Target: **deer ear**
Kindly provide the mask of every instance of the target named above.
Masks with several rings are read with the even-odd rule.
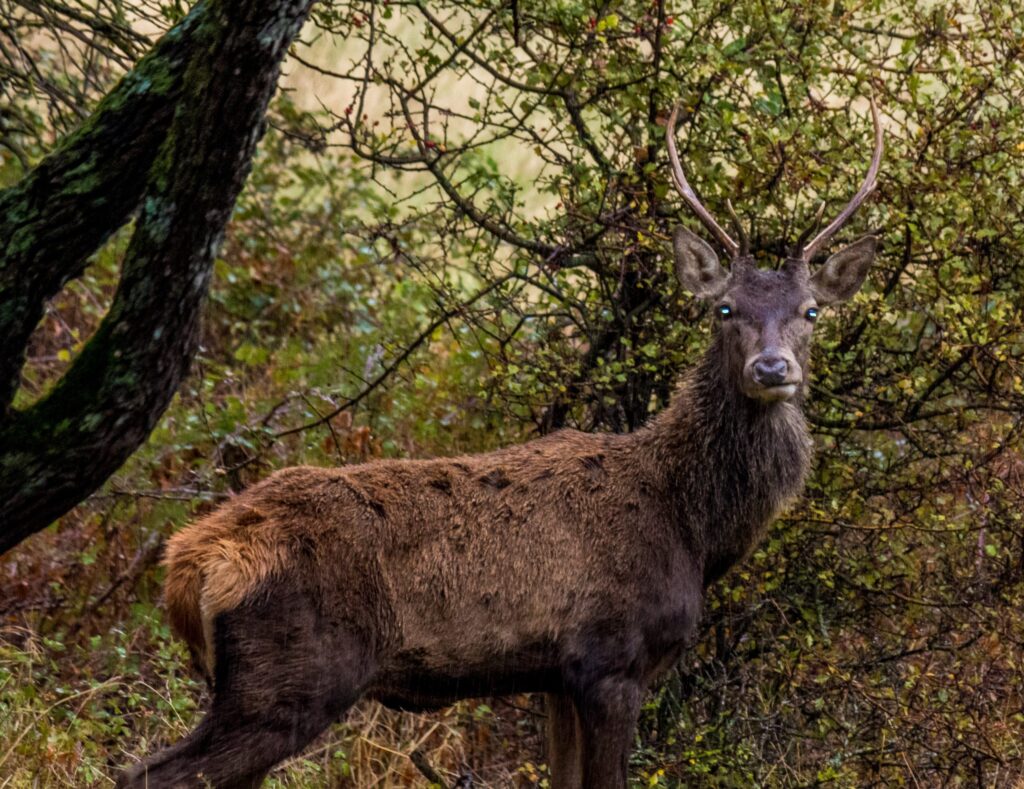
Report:
[[[676,273],[681,285],[701,299],[712,299],[722,294],[726,288],[729,276],[719,263],[718,257],[710,245],[684,227],[680,226],[674,230],[673,243]]]
[[[861,287],[875,255],[878,239],[874,236],[865,236],[833,254],[812,276],[810,282],[812,293],[821,306],[845,301],[854,295]]]

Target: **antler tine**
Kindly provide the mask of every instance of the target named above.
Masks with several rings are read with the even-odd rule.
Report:
[[[678,102],[673,108],[667,124],[666,138],[673,179],[676,186],[684,200],[705,226],[718,240],[727,251],[731,257],[736,257],[740,252],[740,247],[714,219],[701,203],[686,178],[680,162],[675,142],[675,133],[676,123],[679,107]]]
[[[880,121],[876,104],[871,96],[870,105],[875,133],[875,140],[874,151],[869,169],[860,189],[839,215],[814,238],[802,251],[802,258],[809,262],[817,251],[839,230],[877,186],[876,180],[881,161],[884,146],[883,137],[883,131]]]

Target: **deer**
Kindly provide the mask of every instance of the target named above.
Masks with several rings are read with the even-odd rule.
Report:
[[[165,604],[171,627],[185,642],[213,693],[206,716],[187,737],[121,775],[120,787],[256,787],[279,761],[299,753],[361,697],[401,710],[430,711],[469,697],[545,693],[548,760],[554,789],[626,789],[629,756],[645,689],[678,661],[697,630],[707,588],[746,556],[783,509],[801,494],[812,462],[812,443],[804,412],[812,335],[820,309],[847,300],[861,288],[876,252],[877,237],[869,234],[834,253],[812,272],[812,260],[874,190],[883,150],[883,131],[873,100],[874,148],[867,174],[851,202],[809,242],[823,211],[775,269],[759,269],[731,203],[727,203],[738,241],[717,223],[686,180],[675,141],[678,104],[667,121],[667,147],[672,179],[682,199],[731,259],[727,270],[710,244],[681,225],[671,235],[675,272],[682,287],[711,305],[714,323],[708,347],[697,363],[682,374],[669,404],[639,429],[625,435],[564,430],[486,454],[418,460],[384,459],[336,468],[296,467],[279,470],[171,537],[166,548]]]

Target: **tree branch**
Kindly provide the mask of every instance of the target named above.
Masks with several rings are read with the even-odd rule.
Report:
[[[209,3],[200,0],[183,22],[168,32],[100,104],[85,124],[16,185],[0,192],[0,338],[0,424],[17,389],[27,341],[43,314],[45,303],[70,280],[81,275],[89,258],[127,219],[138,203],[151,165],[168,130],[181,89],[182,77],[191,52],[207,46],[212,30],[208,23]]]
[[[0,432],[0,499],[5,506],[0,531],[0,553],[50,523],[99,486],[145,440],[186,374],[197,343],[200,305],[206,293],[212,262],[263,128],[265,110],[276,85],[280,63],[312,4],[312,0],[268,0],[259,4],[240,0],[210,0],[196,24],[196,33],[211,43],[193,49],[172,123],[148,176],[140,214],[111,310],[90,342],[51,394],[31,408],[12,417]]]

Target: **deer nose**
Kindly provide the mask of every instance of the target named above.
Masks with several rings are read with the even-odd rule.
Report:
[[[784,384],[789,370],[787,361],[783,358],[775,356],[759,358],[753,365],[753,376],[755,381],[762,386],[778,386]]]

